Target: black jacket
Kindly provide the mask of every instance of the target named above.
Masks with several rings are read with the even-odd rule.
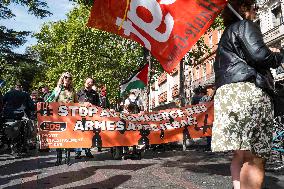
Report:
[[[100,104],[100,100],[99,95],[96,91],[92,89],[89,91],[88,92],[85,88],[81,89],[77,94],[79,103],[80,102],[89,102],[94,105],[97,106],[101,105]]]
[[[244,20],[235,23],[227,27],[224,32],[219,43],[216,55],[216,59],[214,63],[215,79],[215,83],[217,88],[223,85],[232,83],[241,82],[247,81],[255,83],[257,87],[261,88],[270,94],[274,88],[274,84],[272,75],[269,68],[276,68],[280,66],[280,63],[283,63],[283,59],[284,57],[282,53],[275,53],[270,50],[264,43],[262,34],[259,28],[252,22],[248,20]]]
[[[14,114],[14,111],[23,108],[28,117],[30,117],[33,110],[34,111],[36,109],[32,100],[29,94],[23,91],[13,89],[9,91],[3,96],[3,112],[5,117],[9,118],[13,118]]]

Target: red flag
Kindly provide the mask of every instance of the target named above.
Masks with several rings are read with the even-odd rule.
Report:
[[[169,74],[174,69],[183,57],[205,32],[220,12],[227,4],[227,0],[94,0],[94,4],[91,11],[91,15],[88,22],[88,26],[115,33],[127,38],[133,39],[150,50],[153,56],[156,57],[163,67]]]

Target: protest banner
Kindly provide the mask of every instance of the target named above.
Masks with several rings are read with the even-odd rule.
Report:
[[[103,109],[92,105],[88,103],[71,103],[67,104],[63,103],[54,102],[52,103],[38,103],[37,108],[38,126],[41,148],[79,148],[102,147],[125,146],[130,146],[144,144],[159,144],[171,142],[180,141],[186,138],[197,138],[211,135],[211,131],[213,120],[213,102],[186,107],[178,109],[170,109],[154,112],[146,112],[139,114],[128,114],[116,112],[108,109]]]
[[[160,63],[164,69],[170,74],[184,56],[197,41],[205,32],[213,22],[216,17],[227,4],[227,0],[118,0],[94,0],[94,4],[92,8],[89,20],[87,25],[99,29],[114,33],[133,40],[139,43],[148,49],[151,53]]]

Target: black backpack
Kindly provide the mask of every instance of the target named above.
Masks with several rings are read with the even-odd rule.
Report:
[[[131,101],[129,97],[128,99],[130,104],[129,104],[127,108],[129,112],[129,113],[136,114],[140,112],[140,108],[137,103],[138,101],[138,97],[133,101]]]
[[[276,83],[275,86],[276,90],[275,88],[273,99],[274,107],[274,115],[275,117],[279,116],[283,116],[284,114],[284,83]]]

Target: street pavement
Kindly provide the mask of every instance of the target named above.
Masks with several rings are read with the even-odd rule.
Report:
[[[22,158],[16,157],[6,154],[0,155],[0,188],[19,188],[23,189],[44,188],[77,188],[81,189],[86,188],[128,188],[175,189],[231,189],[230,163],[231,154],[227,153],[219,153],[205,152],[198,148],[191,148],[185,151],[169,149],[165,151],[157,150],[148,150],[141,160],[130,159],[122,160],[113,160],[109,151],[105,149],[101,152],[97,152],[93,151],[95,158],[89,159],[85,157],[79,160],[74,160],[74,153],[72,153],[72,166],[65,165],[55,166],[56,152],[42,153],[34,152],[31,156]],[[284,189],[284,171],[266,173],[265,186],[266,189]]]

